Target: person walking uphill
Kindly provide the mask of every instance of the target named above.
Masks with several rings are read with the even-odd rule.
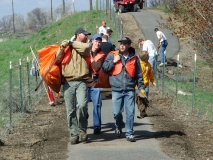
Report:
[[[92,46],[88,43],[84,43],[87,41],[88,35],[92,35],[82,28],[78,28],[75,33],[76,40],[72,42],[66,40],[61,43],[61,47],[58,51],[56,57],[59,59],[57,63],[61,62],[65,58],[62,58],[68,54],[70,58],[67,62],[62,64],[62,75],[64,76],[65,80],[63,85],[65,105],[67,114],[68,126],[70,130],[71,138],[71,144],[77,144],[81,138],[81,142],[86,142],[88,138],[87,133],[87,127],[88,123],[87,116],[88,111],[87,104],[86,91],[87,89],[85,81],[90,77],[89,69],[85,57],[89,57],[89,52]],[[77,107],[78,109],[78,119],[77,116]]]
[[[107,57],[105,62],[104,62],[102,67],[103,71],[110,73],[109,79],[112,90],[112,111],[114,116],[116,129],[115,130],[117,137],[120,137],[122,133],[122,128],[124,125],[122,113],[125,106],[126,114],[126,122],[125,124],[126,134],[125,134],[127,141],[134,142],[136,141],[134,137],[134,132],[133,128],[135,111],[135,85],[137,84],[142,95],[146,98],[146,93],[145,93],[143,80],[142,73],[139,60],[135,53],[135,49],[131,47],[131,40],[127,37],[125,37],[117,42],[120,42],[120,47],[119,51],[115,51],[110,53]]]
[[[156,28],[153,30],[155,31],[159,42],[158,47],[159,49],[160,47],[160,56],[161,64],[160,62],[159,66],[163,66],[164,64],[167,65],[167,61],[165,53],[166,48],[168,44],[167,38],[166,37],[163,32],[162,32],[158,30],[160,29]]]
[[[95,84],[98,78],[100,71],[101,68],[105,58],[105,54],[101,51],[100,47],[102,42],[102,38],[100,35],[96,34],[92,37],[92,48],[90,52],[90,57],[87,61],[88,64],[92,74],[92,79],[87,81],[87,98],[88,102],[91,98],[92,99],[93,105],[93,120],[94,134],[99,134],[101,131],[101,111],[102,103],[101,96],[101,92],[100,88],[95,88],[93,87]]]

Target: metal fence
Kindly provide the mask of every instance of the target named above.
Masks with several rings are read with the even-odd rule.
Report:
[[[4,139],[9,132],[12,127],[17,124],[24,114],[27,113],[31,112],[34,106],[39,103],[40,99],[42,98],[45,93],[44,90],[44,86],[40,87],[38,91],[34,91],[40,80],[40,78],[38,75],[34,76],[30,75],[31,64],[31,60],[20,60],[16,62],[8,62],[8,68],[2,68],[1,74],[0,85],[1,85],[0,90],[1,95],[0,100],[0,127],[1,139]]]
[[[158,72],[155,76],[158,86],[160,92],[164,97],[172,98],[173,102],[170,106],[180,107],[186,111],[186,115],[191,113],[197,115],[204,120],[213,121],[213,106],[212,102],[213,94],[212,73],[213,73],[212,69],[207,62],[201,59],[198,59],[195,53],[193,67],[191,68],[181,63],[181,59],[179,59],[179,54],[176,62],[167,65],[173,65],[176,67],[174,70],[168,69],[165,65],[161,67],[156,67]],[[189,70],[185,74],[181,74],[180,70],[184,70],[185,69]]]

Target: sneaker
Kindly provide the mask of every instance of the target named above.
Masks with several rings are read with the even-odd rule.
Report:
[[[86,132],[82,131],[80,133],[81,142],[86,142],[88,138],[88,136]]]
[[[126,139],[128,141],[132,142],[136,142],[134,135],[129,135],[131,136],[127,136]]]
[[[79,137],[78,136],[71,139],[71,145],[73,145],[79,143]]]
[[[165,64],[166,67],[167,63],[166,61],[165,63],[161,63],[160,62],[159,67],[161,67]]]
[[[95,128],[94,130],[94,134],[100,134],[101,132],[102,131],[98,128]]]
[[[122,129],[120,129],[116,128],[115,133],[117,137],[117,138],[121,137],[122,131]]]
[[[54,102],[49,102],[49,105],[52,106],[56,106]]]
[[[145,113],[146,114],[144,114],[136,117],[139,119],[141,119],[149,116]]]

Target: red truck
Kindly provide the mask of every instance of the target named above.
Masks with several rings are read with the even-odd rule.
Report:
[[[114,4],[115,11],[118,12],[122,13],[125,12],[129,11],[138,12],[136,11],[140,8],[141,10],[143,7],[144,0],[113,0]]]

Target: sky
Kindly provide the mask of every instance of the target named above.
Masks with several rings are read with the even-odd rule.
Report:
[[[38,8],[44,8],[48,10],[50,10],[50,0],[13,0],[14,6],[14,10],[15,14],[21,14],[25,16],[26,16],[29,11],[30,13],[33,9]],[[12,0],[0,0],[0,20],[3,16],[8,15],[12,15]],[[74,0],[74,5],[76,10],[79,11],[85,10],[89,10],[89,0]],[[52,0],[53,10],[61,5],[62,5],[62,0]],[[71,4],[72,0],[65,0],[65,4]],[[92,0],[94,1],[96,0]]]
[[[14,6],[14,10],[15,14],[21,14],[25,16],[26,16],[29,11],[30,13],[33,9],[38,8],[45,8],[47,11],[50,10],[50,0],[13,0]],[[12,0],[0,0],[0,20],[3,16],[8,15],[12,15]],[[89,10],[89,0],[74,0],[75,11],[76,10],[78,11]],[[62,0],[52,0],[53,10],[61,5],[62,5]],[[65,4],[71,4],[72,0],[65,0]],[[93,4],[95,4],[95,0],[93,0]],[[148,1],[149,3],[149,0]]]

